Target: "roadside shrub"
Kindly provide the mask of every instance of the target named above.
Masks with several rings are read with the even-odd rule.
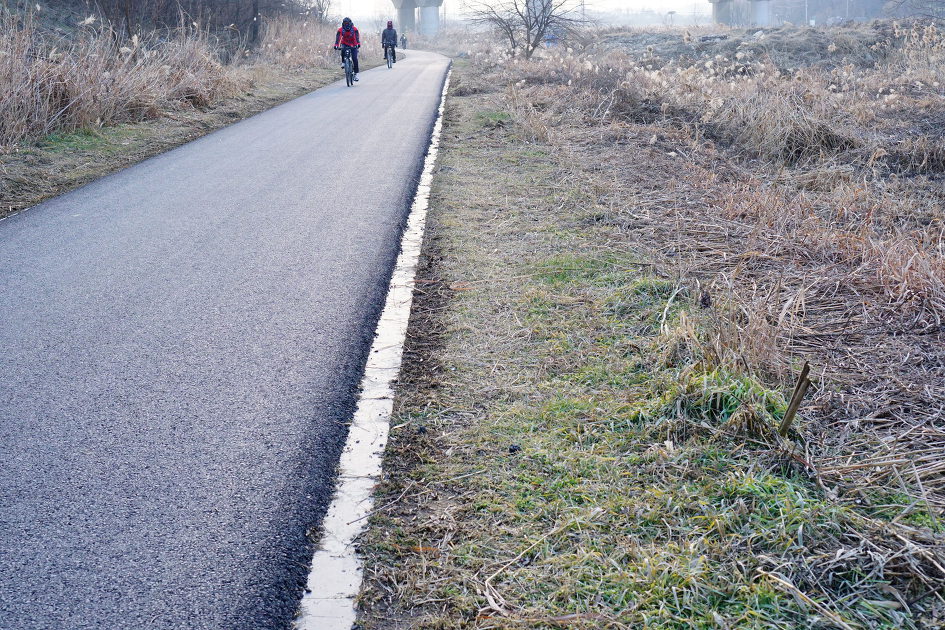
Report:
[[[784,86],[763,86],[740,98],[730,98],[708,118],[711,124],[718,128],[720,135],[729,139],[734,144],[777,163],[796,164],[822,158],[855,147],[854,142],[840,131],[842,125],[823,97],[803,87],[789,84]]]

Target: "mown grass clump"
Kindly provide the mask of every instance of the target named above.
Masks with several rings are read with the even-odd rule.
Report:
[[[773,439],[778,426],[787,408],[787,404],[782,395],[763,386],[750,376],[738,374],[727,368],[719,367],[706,371],[697,368],[688,370],[668,386],[659,398],[650,403],[651,407],[640,411],[641,419],[647,420],[662,429],[667,429],[672,422],[684,435],[694,430],[707,429],[731,430],[733,434],[747,435],[761,439]]]

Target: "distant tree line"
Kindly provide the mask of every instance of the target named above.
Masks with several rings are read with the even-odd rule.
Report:
[[[945,0],[773,0],[770,8],[776,24],[787,22],[798,24],[814,21],[819,25],[834,23],[841,23],[846,20],[866,20],[885,17],[945,17]],[[747,24],[751,22],[751,13],[749,0],[735,0],[731,8],[731,21],[736,24]]]
[[[86,0],[91,9],[95,9],[111,22],[130,31],[143,26],[154,27],[176,26],[183,20],[200,24],[210,28],[233,28],[246,35],[251,43],[259,40],[262,19],[280,14],[306,15],[316,20],[326,20],[331,0]]]
[[[132,33],[145,28],[177,27],[182,23],[189,24],[196,23],[199,27],[213,30],[228,29],[239,33],[246,41],[255,42],[259,40],[264,20],[277,15],[299,15],[317,21],[327,21],[331,0],[37,0],[0,0],[0,13],[4,8],[30,12],[35,7],[42,9],[42,5],[57,5],[87,16],[97,16],[111,23],[119,32]]]

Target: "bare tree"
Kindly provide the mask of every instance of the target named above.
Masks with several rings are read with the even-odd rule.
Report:
[[[576,0],[475,0],[467,5],[471,21],[495,29],[509,44],[510,53],[514,56],[520,54],[529,60],[549,35],[560,36],[581,24],[582,20]]]
[[[309,9],[309,13],[317,22],[324,23],[329,22],[329,13],[331,6],[331,0],[310,0],[308,3]]]

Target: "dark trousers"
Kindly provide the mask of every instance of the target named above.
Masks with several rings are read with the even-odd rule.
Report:
[[[341,58],[342,64],[344,61],[344,54],[345,48],[349,49],[351,51],[353,68],[354,73],[359,73],[359,69],[358,50],[356,47],[346,47],[343,46],[341,50]]]
[[[386,61],[388,52],[389,50],[392,57],[392,61],[396,63],[396,49],[394,45],[388,44],[385,47],[385,56],[384,58]]]

